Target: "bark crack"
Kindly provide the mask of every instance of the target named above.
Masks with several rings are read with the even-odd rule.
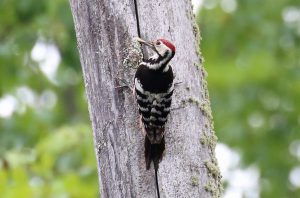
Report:
[[[137,24],[137,27],[138,37],[142,38],[141,37],[140,28],[139,18],[138,9],[137,0],[134,0],[135,12]]]

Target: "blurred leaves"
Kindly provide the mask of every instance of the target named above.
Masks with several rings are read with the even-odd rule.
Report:
[[[16,148],[7,152],[2,160],[2,168],[0,172],[1,183],[0,192],[2,197],[59,197],[63,196],[78,197],[97,197],[97,183],[94,178],[98,175],[95,172],[95,163],[93,149],[93,144],[90,144],[92,138],[89,132],[89,127],[84,125],[76,125],[71,127],[64,127],[45,137],[32,148]]]
[[[281,0],[274,2],[270,0],[262,1],[244,0],[236,1],[236,10],[227,13],[220,3],[226,0],[222,0],[209,7],[205,4],[210,1],[204,1],[204,7],[199,11],[197,18],[202,34],[201,48],[205,59],[205,66],[208,72],[208,83],[214,114],[216,131],[220,141],[228,144],[240,152],[245,166],[254,164],[259,168],[261,176],[261,197],[300,197],[300,189],[292,185],[289,180],[290,171],[300,163],[289,151],[289,147],[292,142],[300,139],[299,127],[300,97],[300,5],[297,0]]]
[[[88,117],[87,106],[85,98],[80,65],[76,44],[74,28],[68,1],[64,0],[51,1],[47,0],[43,1],[33,0],[20,1],[14,0],[0,0],[0,99],[1,103],[0,126],[1,130],[0,139],[0,196],[9,198],[18,197],[30,198],[39,197],[98,197],[98,182],[95,155],[93,147],[92,134]],[[54,79],[51,81],[45,69],[41,67],[39,62],[34,61],[31,53],[37,42],[45,47],[38,49],[37,54],[39,54],[49,46],[58,51],[61,58],[58,68],[54,74]],[[43,51],[45,57],[49,56],[50,51]],[[56,65],[48,65],[48,70]]]

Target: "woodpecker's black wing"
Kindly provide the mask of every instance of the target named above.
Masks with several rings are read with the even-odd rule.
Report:
[[[171,66],[169,66],[167,71],[156,70],[150,69],[145,65],[141,64],[137,70],[135,77],[135,85],[136,97],[138,104],[139,108],[139,112],[142,117],[142,121],[144,125],[147,135],[151,143],[159,143],[163,137],[165,124],[167,121],[167,117],[170,111],[170,109],[173,91],[173,72]]]
[[[164,132],[165,128],[165,124],[167,121],[167,117],[170,111],[170,109],[173,91],[173,72],[171,66],[168,66],[168,70],[164,71],[160,70],[159,71],[151,69],[145,65],[141,64],[138,68],[135,77],[135,87],[136,97],[139,109],[139,112],[142,118],[142,121],[145,131],[147,134],[145,138],[145,150],[146,168],[149,169],[152,160],[156,171],[157,171],[159,161],[161,161],[163,153],[165,149]]]

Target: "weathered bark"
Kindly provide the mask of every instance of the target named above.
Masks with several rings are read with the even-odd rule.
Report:
[[[135,70],[129,67],[130,59],[136,53],[132,47],[132,39],[137,36],[137,23],[133,0],[70,0],[75,26],[89,107],[89,110],[93,128],[95,147],[97,158],[101,196],[114,198],[123,197],[147,197],[151,198],[156,197],[154,174],[154,170],[146,171],[144,159],[143,135],[137,124],[138,116],[136,104],[130,90],[123,88],[119,88],[121,79],[132,81]],[[138,7],[141,33],[144,39],[153,40],[163,37],[172,41],[176,47],[176,54],[171,63],[176,74],[175,82],[183,82],[176,87],[172,105],[174,109],[170,114],[166,132],[166,151],[163,160],[160,164],[159,175],[160,192],[162,197],[219,197],[221,189],[220,177],[214,154],[215,139],[206,84],[200,56],[198,51],[197,29],[194,22],[190,0],[167,1],[147,0],[138,0]]]

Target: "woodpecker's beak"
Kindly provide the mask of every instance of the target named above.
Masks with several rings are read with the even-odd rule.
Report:
[[[138,39],[136,40],[142,44],[145,44],[146,45],[152,49],[156,51],[156,50],[154,46],[153,42],[146,41],[138,37],[135,39]]]

